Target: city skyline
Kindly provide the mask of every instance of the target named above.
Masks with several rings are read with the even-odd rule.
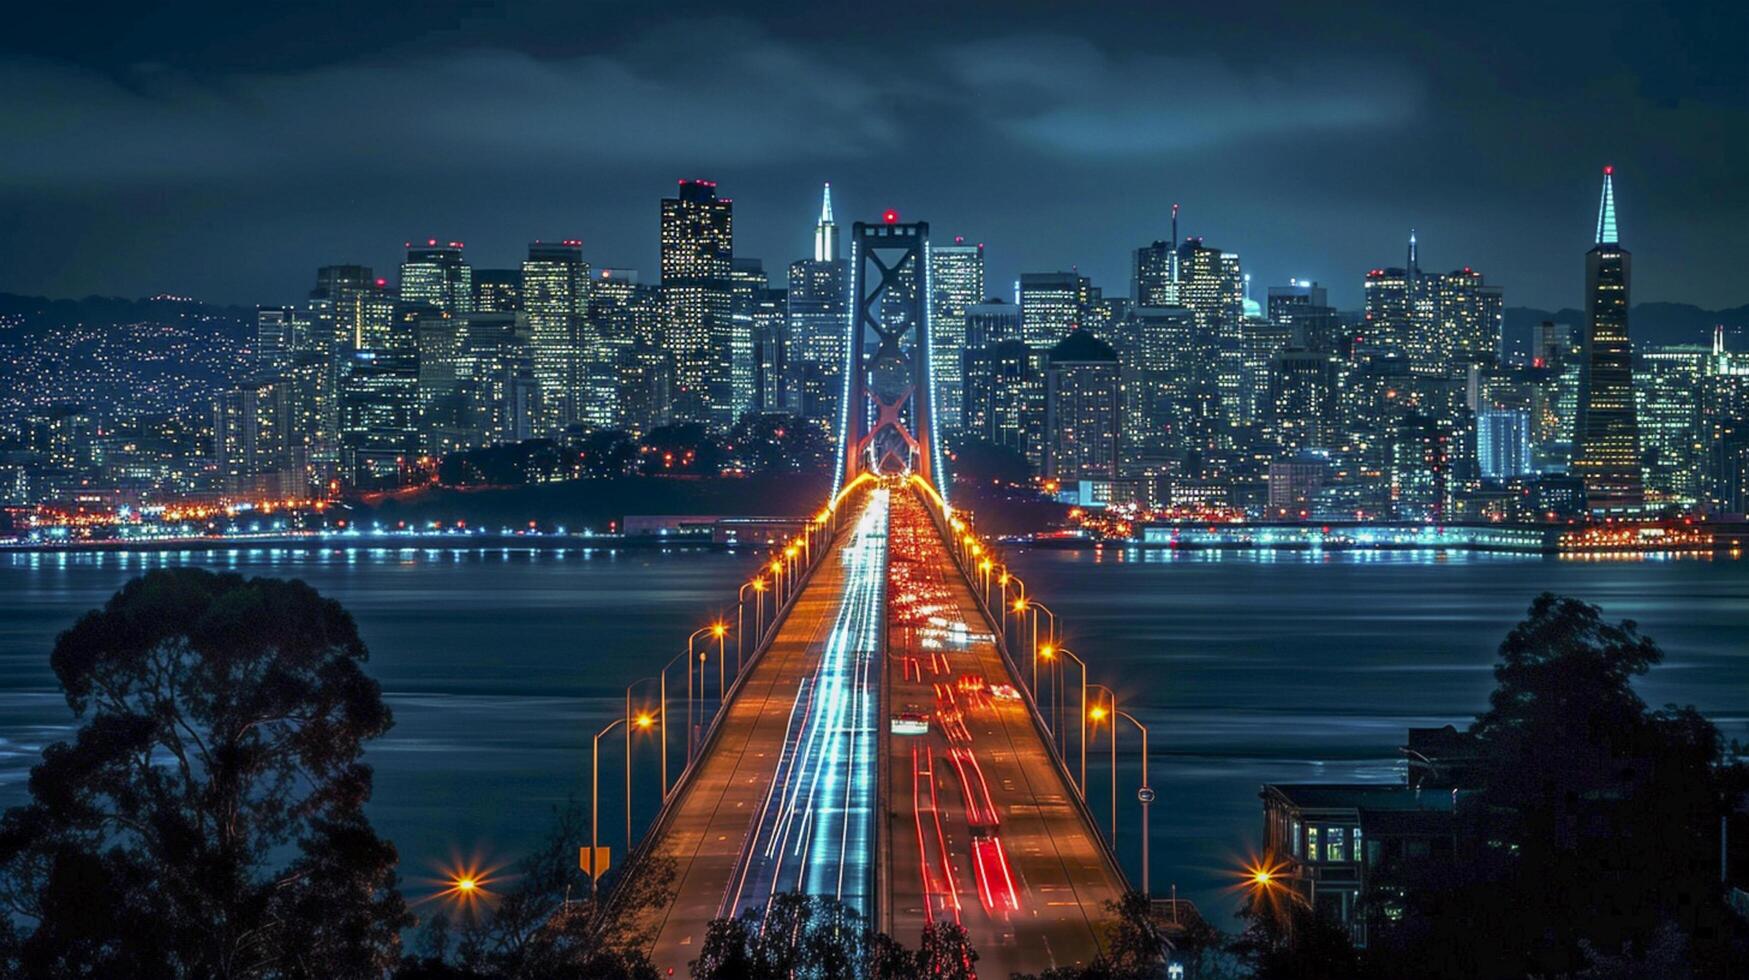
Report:
[[[1622,207],[1641,244],[1641,297],[1721,308],[1744,301],[1730,273],[1745,237],[1743,64],[1726,43],[1738,13],[1694,5],[1672,10],[1587,8],[1586,16],[1469,6],[1432,26],[1410,12],[1367,6],[1325,12],[1265,11],[1246,28],[1119,7],[1091,12],[1068,31],[1025,8],[1000,25],[937,11],[901,25],[862,24],[864,40],[819,13],[790,17],[756,13],[676,19],[622,11],[485,15],[439,6],[420,27],[376,23],[326,47],[307,44],[311,12],[232,13],[212,21],[172,14],[145,24],[123,12],[77,35],[50,29],[59,14],[34,11],[0,54],[0,71],[42,97],[9,106],[4,121],[22,149],[0,165],[0,207],[19,231],[6,255],[7,291],[53,295],[196,295],[209,301],[270,304],[302,295],[300,269],[313,259],[393,266],[393,245],[409,237],[465,240],[492,265],[510,265],[531,238],[582,238],[590,264],[655,269],[646,202],[678,177],[704,177],[734,188],[742,206],[737,252],[771,259],[806,254],[819,183],[833,181],[840,219],[895,209],[990,248],[990,283],[1009,283],[1023,271],[1075,268],[1099,282],[1120,280],[1134,245],[1165,237],[1172,203],[1183,204],[1182,232],[1245,255],[1259,282],[1317,279],[1342,309],[1359,305],[1350,270],[1381,264],[1416,227],[1428,268],[1476,267],[1529,307],[1579,306],[1584,280],[1558,259],[1578,238],[1566,216],[1593,199],[1589,176],[1606,161],[1624,176]],[[1158,78],[1174,97],[1137,103],[1136,91]],[[1486,35],[1499,51],[1474,59],[1463,38]],[[712,53],[705,68],[668,63],[687,51]],[[325,137],[335,127],[373,135],[358,141]],[[1616,53],[1607,73],[1593,70],[1596,51]],[[1017,64],[1053,66],[1017,79]]]

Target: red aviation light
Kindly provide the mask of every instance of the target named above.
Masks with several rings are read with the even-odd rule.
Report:
[[[897,211],[889,208],[883,214],[883,222],[890,225],[899,223],[899,215]]]
[[[1613,165],[1606,165],[1603,169],[1604,175],[1608,176],[1613,174]]]

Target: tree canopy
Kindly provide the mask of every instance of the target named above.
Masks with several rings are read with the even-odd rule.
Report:
[[[375,977],[394,961],[406,912],[396,888],[394,847],[376,835],[363,814],[373,775],[358,759],[364,745],[392,724],[377,684],[361,670],[368,654],[350,615],[303,583],[174,568],[138,577],[59,637],[50,660],[80,727],[73,741],[51,744],[30,776],[31,801],[0,819],[0,901],[17,926],[0,937],[0,972],[23,977]]]

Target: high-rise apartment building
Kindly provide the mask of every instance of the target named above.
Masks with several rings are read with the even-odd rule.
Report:
[[[1465,365],[1493,365],[1501,359],[1501,333],[1503,318],[1503,295],[1501,287],[1486,285],[1481,272],[1466,268],[1433,278],[1429,285],[1434,294],[1437,326],[1431,348],[1446,370]]]
[[[1600,514],[1638,512],[1644,501],[1628,321],[1631,256],[1619,243],[1611,167],[1605,167],[1594,246],[1586,255],[1586,306],[1587,324],[1579,357],[1581,376],[1572,472],[1584,482],[1589,509]]]
[[[952,245],[930,246],[931,324],[931,370],[936,393],[937,423],[944,431],[958,433],[963,427],[963,394],[962,355],[967,338],[966,316],[969,308],[982,302],[985,297],[984,257],[982,244],[969,245],[957,236]]]
[[[400,269],[400,301],[405,304],[424,304],[452,313],[471,312],[474,304],[474,290],[472,270],[463,257],[463,243],[457,241],[441,242],[429,238],[425,244],[406,242],[407,256]]]
[[[1111,346],[1085,330],[1075,331],[1050,349],[1046,377],[1046,406],[1044,475],[1061,480],[1112,479],[1118,478],[1122,425],[1121,382],[1117,355]]]
[[[530,325],[534,375],[541,388],[542,405],[547,413],[542,429],[553,432],[573,423],[605,428],[613,424],[612,392],[590,384],[591,370],[605,356],[590,327],[589,304],[591,281],[579,240],[567,240],[555,243],[532,242],[521,270],[520,303]]]
[[[660,224],[661,286],[669,323],[665,342],[674,359],[676,420],[703,424],[724,431],[733,423],[731,285],[733,250],[733,201],[719,197],[714,181],[681,180],[675,197],[662,199]]]

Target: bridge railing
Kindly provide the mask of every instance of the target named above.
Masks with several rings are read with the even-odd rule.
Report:
[[[871,476],[853,481],[842,488],[809,522],[807,536],[793,539],[771,554],[753,581],[768,577],[772,578],[775,604],[771,616],[760,630],[756,615],[756,643],[721,694],[717,709],[671,785],[663,787],[662,804],[622,863],[616,882],[628,881],[650,857],[699,762],[705,758],[719,735],[721,724],[746,679],[775,642],[784,623],[818,567],[823,564],[845,526],[843,517],[875,478]],[[621,891],[616,886],[603,911],[607,916],[618,914]],[[743,585],[738,594],[738,617],[744,618],[745,592],[749,586]]]
[[[1006,610],[999,616],[989,606],[989,590],[978,586],[980,576],[992,572],[999,563],[988,541],[981,537],[952,509],[934,486],[917,476],[907,481],[915,487],[948,547],[956,568],[968,586],[995,640],[996,648],[1022,692],[1035,732],[1048,748],[1048,754],[1071,791],[1069,797],[1100,849],[1112,874],[1127,889],[1131,887],[1115,849],[1115,842],[1100,830],[1100,824],[1088,805],[1085,788],[1078,780],[1059,747],[1059,734],[1045,718],[1033,684],[1029,684],[1012,653],[1007,635]],[[1053,634],[1059,630],[1053,613],[1051,620]],[[1117,719],[1111,718],[1114,739]],[[1077,705],[1077,711],[1086,711],[1085,705]]]

